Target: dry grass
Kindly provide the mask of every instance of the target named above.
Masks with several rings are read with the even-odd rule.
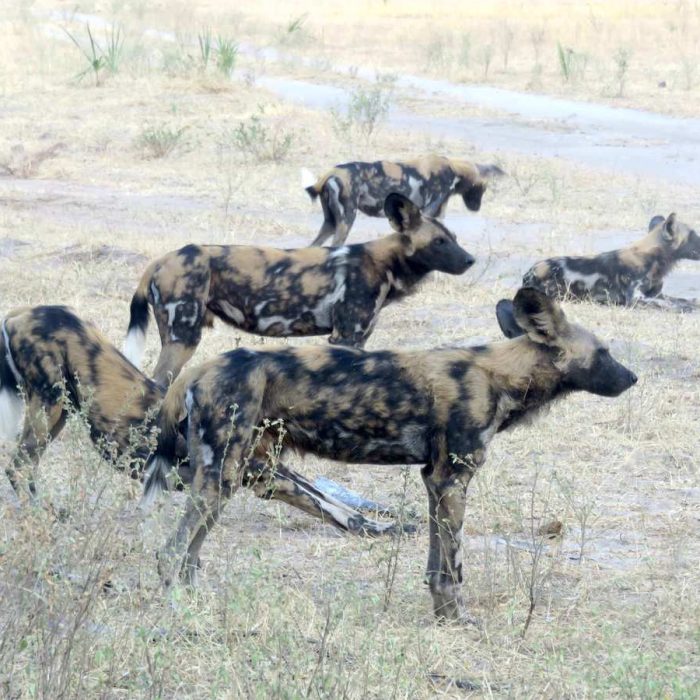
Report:
[[[44,498],[69,510],[66,522],[50,524],[40,512],[17,512],[9,485],[3,484],[0,550],[0,683],[5,698],[326,697],[696,697],[699,689],[700,487],[697,468],[700,389],[697,362],[700,328],[695,317],[569,304],[567,312],[612,343],[613,351],[640,375],[639,385],[616,401],[581,395],[557,405],[533,425],[497,437],[485,466],[472,483],[465,527],[468,599],[484,630],[435,626],[423,578],[428,526],[400,543],[351,539],[282,506],[237,493],[205,546],[202,588],[195,596],[178,591],[165,600],[156,582],[154,553],[183,505],[179,496],[142,524],[135,510],[135,486],[96,457],[78,416],[41,462],[39,483]],[[115,14],[124,27],[125,57],[119,72],[97,87],[73,81],[80,59],[71,43],[47,37],[40,17],[14,8],[0,18],[0,84],[4,98],[0,155],[21,143],[30,155],[64,144],[25,175],[0,176],[0,312],[25,304],[68,302],[120,344],[127,324],[128,300],[147,260],[187,242],[247,242],[291,246],[311,240],[322,217],[298,185],[301,164],[317,171],[357,153],[335,134],[330,114],[296,108],[245,82],[228,82],[174,44],[149,44],[135,27],[163,26],[196,36],[201,26],[216,26],[239,43],[249,37],[280,41],[280,27],[288,25],[277,3],[237,4],[237,15],[204,2],[193,18],[185,2],[160,15],[147,4],[86,3],[82,10]],[[368,347],[424,347],[498,337],[493,309],[534,259],[554,253],[599,250],[613,231],[635,239],[652,214],[674,211],[691,224],[700,220],[697,191],[630,177],[611,176],[560,161],[499,154],[508,177],[484,198],[484,218],[467,215],[455,202],[446,219],[480,262],[463,280],[438,275],[414,298],[384,311]],[[288,22],[308,11],[302,36],[284,39],[284,48],[310,54],[320,44],[325,56],[391,69],[399,64],[398,46],[415,43],[415,71],[430,39],[419,4],[391,2],[341,6],[295,3]],[[521,53],[534,50],[522,38],[548,14],[541,62],[556,41],[582,40],[576,46],[593,54],[591,20],[577,10],[565,25],[545,2],[523,18],[520,4],[496,4],[474,24],[471,55],[478,56],[477,28],[507,20],[515,36],[506,67],[498,41],[488,81],[522,88]],[[694,4],[648,5],[635,21],[628,3],[589,5],[600,22],[600,54],[613,56],[613,26],[639,42],[682,9],[694,27]],[[296,138],[284,162],[252,161],[227,146],[225,134],[257,113],[271,127],[292,124]],[[378,500],[397,504],[404,490],[399,469],[352,467],[309,459],[293,464],[307,475],[324,474]],[[434,141],[422,134],[379,129],[371,155],[401,158],[430,149],[488,159],[493,155],[464,140]],[[646,105],[638,59],[671,66],[670,42],[644,40],[644,51],[635,49],[623,99]],[[186,130],[186,143],[164,158],[145,159],[137,141],[147,123]],[[199,347],[195,363],[241,343],[268,342],[217,326]],[[543,72],[544,86],[597,99],[592,80],[574,87],[558,85],[554,55]],[[405,493],[408,504],[424,514],[425,499],[418,472],[410,472]],[[384,221],[361,219],[352,234],[354,241],[386,231]],[[449,20],[441,2],[431,4],[436,35]],[[538,529],[554,520],[563,523],[562,535],[548,540]],[[158,345],[155,330],[148,336],[147,366],[153,367]],[[450,32],[471,18],[458,13],[450,18]],[[697,273],[697,265],[683,264],[676,274]],[[532,599],[535,611],[523,636]],[[274,22],[262,16],[274,6]]]

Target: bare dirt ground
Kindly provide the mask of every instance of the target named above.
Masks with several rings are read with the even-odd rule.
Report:
[[[500,164],[509,174],[488,192],[478,216],[453,203],[445,220],[479,262],[462,279],[436,275],[416,296],[383,312],[368,348],[421,348],[499,338],[493,306],[514,292],[523,273],[539,257],[608,250],[641,237],[651,216],[673,212],[692,226],[700,220],[700,76],[697,72],[699,9],[694,2],[520,3],[422,3],[198,2],[87,2],[75,4],[39,0],[3,4],[0,22],[0,313],[29,304],[69,303],[121,345],[128,319],[128,302],[147,260],[186,243],[246,242],[291,247],[308,244],[322,219],[298,183],[301,165],[317,172],[346,159],[404,158],[431,151]],[[297,512],[238,493],[207,542],[200,590],[163,596],[156,579],[154,553],[177,517],[183,498],[165,501],[158,514],[142,521],[134,509],[139,489],[96,457],[79,415],[47,453],[38,472],[42,495],[70,512],[62,524],[17,509],[9,485],[3,485],[0,554],[0,685],[7,698],[260,697],[696,697],[700,691],[700,491],[697,423],[700,416],[698,316],[566,304],[566,312],[599,334],[640,377],[639,385],[616,401],[580,395],[555,406],[532,425],[497,437],[484,469],[471,484],[466,524],[466,595],[483,628],[437,627],[422,578],[427,552],[426,502],[418,471],[293,461],[307,476],[325,475],[371,498],[417,513],[418,533],[397,541],[349,539]],[[193,363],[237,345],[271,343],[218,326],[204,338]],[[698,263],[676,267],[665,292],[698,297]],[[359,217],[350,240],[362,241],[388,232],[386,222]],[[102,53],[94,70],[67,33],[89,52],[88,23]],[[159,345],[152,329],[145,366],[152,369]],[[239,45],[230,74],[225,59],[229,40]],[[550,523],[562,523],[560,535],[538,534]]]

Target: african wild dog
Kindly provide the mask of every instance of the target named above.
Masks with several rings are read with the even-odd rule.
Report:
[[[532,289],[520,289],[512,303],[503,301],[498,306],[499,323],[511,340],[478,347],[407,352],[367,352],[350,348],[312,346],[232,351],[182,375],[170,386],[157,420],[161,431],[155,457],[150,461],[145,496],[150,497],[175,460],[175,439],[179,422],[187,416],[190,462],[196,484],[177,530],[159,554],[159,572],[166,586],[179,574],[186,582],[192,575],[204,537],[216,521],[225,502],[241,482],[241,465],[262,465],[280,438],[284,447],[350,463],[423,464],[422,474],[429,496],[430,542],[427,575],[437,616],[457,619],[463,615],[460,591],[462,568],[460,545],[467,484],[484,459],[491,437],[554,400],[576,390],[615,397],[638,381],[634,374],[616,361],[593,334],[567,321],[557,302]],[[269,426],[283,424],[282,437]]]
[[[661,294],[663,280],[677,262],[683,259],[700,260],[700,238],[697,233],[685,224],[678,221],[674,213],[667,218],[656,216],[651,219],[647,235],[639,241],[626,248],[591,256],[553,258],[537,263],[523,276],[523,285],[537,288],[556,299],[570,298],[592,300],[603,304],[630,305],[642,305],[667,308],[674,307],[679,310],[690,310],[696,308],[693,302],[683,299],[675,299]]]
[[[453,233],[433,219],[422,216],[418,208],[403,196],[394,194],[386,198],[385,211],[396,233],[370,243],[330,249],[311,248],[288,250],[242,246],[189,246],[168,254],[151,264],[142,277],[131,303],[131,314],[124,354],[139,366],[149,317],[147,305],[152,304],[163,346],[154,374],[157,383],[166,383],[176,376],[195,351],[200,341],[203,327],[212,325],[214,317],[243,330],[265,336],[305,336],[330,334],[329,343],[362,346],[374,328],[380,309],[412,292],[431,270],[461,275],[475,260],[457,242]]]
[[[332,245],[336,246],[344,243],[354,222],[358,209],[369,216],[378,217],[383,216],[383,202],[389,193],[397,192],[407,197],[417,205],[426,216],[441,218],[452,195],[460,195],[469,210],[476,211],[480,209],[482,197],[490,178],[505,174],[497,165],[481,165],[434,155],[430,155],[403,162],[378,161],[374,162],[352,162],[338,165],[317,180],[307,169],[302,169],[302,185],[313,201],[320,196],[324,217],[324,221],[318,235],[311,245],[321,245],[333,235]]]
[[[20,429],[23,397],[26,401],[24,426],[7,474],[13,487],[22,500],[35,500],[36,492],[33,476],[24,474],[25,466],[35,468],[48,444],[62,430],[70,407],[85,413],[93,442],[107,458],[115,464],[120,456],[128,457],[122,462],[133,478],[141,478],[144,461],[149,455],[148,434],[165,391],[139,371],[90,324],[83,322],[70,309],[60,306],[40,306],[12,311],[3,321],[0,339],[0,437],[15,440]],[[244,474],[243,481],[261,498],[282,500],[349,532],[374,535],[393,532],[396,526],[392,523],[381,523],[367,519],[357,511],[322,492],[297,473],[283,467],[272,471],[258,465]],[[174,448],[181,461],[178,468],[179,484],[191,482],[185,436],[179,436]]]

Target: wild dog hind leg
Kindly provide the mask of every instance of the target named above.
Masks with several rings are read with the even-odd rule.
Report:
[[[40,460],[50,441],[58,435],[64,426],[66,415],[61,403],[46,405],[38,396],[34,395],[27,402],[23,428],[17,446],[13,455],[11,465],[5,470],[11,484],[21,501],[26,502],[35,500],[37,496],[33,473],[25,474],[25,467],[29,464],[32,472],[36,469]]]

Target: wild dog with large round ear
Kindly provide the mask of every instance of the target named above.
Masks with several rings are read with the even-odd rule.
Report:
[[[194,353],[201,339],[203,328],[212,325],[215,317],[241,330],[265,336],[300,336],[329,335],[329,343],[362,347],[371,334],[383,307],[410,294],[433,270],[460,275],[473,264],[474,258],[460,246],[454,235],[441,222],[423,216],[418,207],[401,194],[391,193],[384,204],[393,234],[368,243],[336,248],[285,250],[247,246],[204,246],[190,245],[162,257],[147,268],[132,299],[125,353],[136,365],[140,364],[149,317],[149,304],[153,309],[163,346],[155,369],[155,380],[165,386],[173,379]]]
[[[321,245],[332,236],[332,245],[336,246],[344,243],[354,222],[358,210],[370,216],[379,217],[386,213],[383,204],[389,192],[397,192],[410,199],[425,216],[443,218],[450,197],[460,195],[469,211],[479,211],[484,193],[490,181],[505,174],[496,164],[482,165],[467,161],[428,154],[408,161],[353,162],[337,165],[317,180],[307,169],[302,169],[302,185],[312,200],[320,197],[324,218],[321,230],[311,245]]]
[[[700,260],[700,238],[695,230],[677,220],[676,215],[672,213],[667,217],[655,216],[651,219],[646,236],[628,247],[592,256],[565,257],[551,258],[537,263],[523,276],[523,285],[534,287],[557,299],[569,298],[595,301],[599,303],[674,309],[678,311],[691,311],[697,308],[696,302],[666,296],[661,293],[664,279],[681,259]]]
[[[234,350],[183,374],[170,386],[158,418],[160,438],[146,495],[159,487],[172,463],[177,424],[187,416],[190,461],[195,485],[180,523],[159,554],[158,565],[163,584],[170,585],[179,577],[190,583],[202,543],[240,482],[243,465],[265,463],[276,447],[293,450],[347,463],[394,465],[420,464],[429,502],[429,552],[426,576],[437,617],[468,620],[461,595],[462,569],[461,537],[468,482],[484,461],[492,437],[573,391],[586,391],[605,396],[616,396],[638,381],[634,374],[611,357],[609,351],[593,334],[568,320],[556,301],[533,289],[520,289],[512,302],[499,303],[499,320],[512,339],[478,347],[448,348],[407,352],[365,352],[350,348],[314,346]],[[282,436],[273,426],[284,425]]]

